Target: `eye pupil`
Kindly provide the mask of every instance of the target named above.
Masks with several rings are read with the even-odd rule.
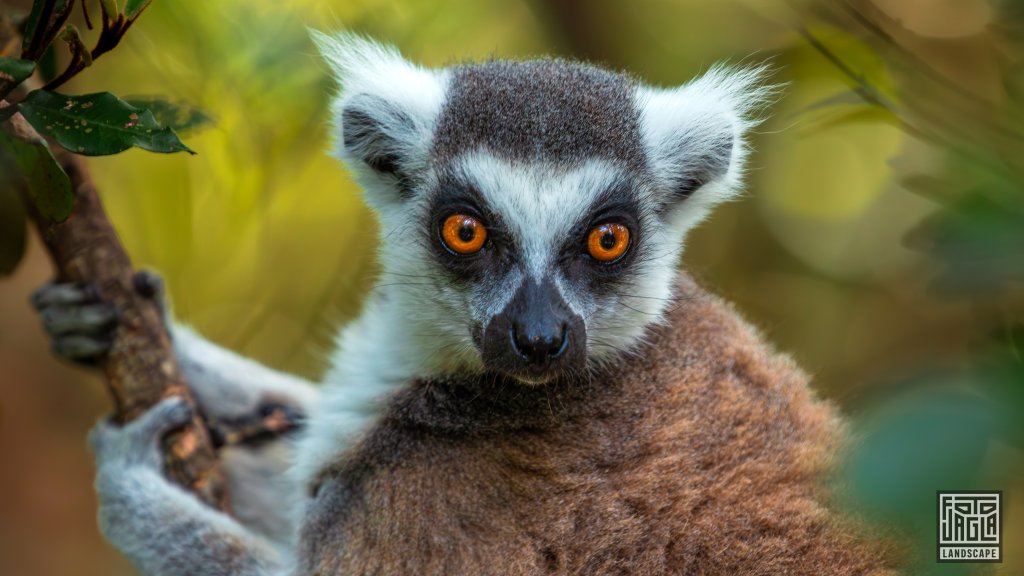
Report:
[[[617,240],[614,234],[610,232],[606,232],[601,238],[600,243],[601,247],[607,250],[612,250],[617,245]]]
[[[458,231],[458,235],[459,239],[463,242],[469,243],[474,239],[476,235],[476,231],[472,226],[464,224]]]

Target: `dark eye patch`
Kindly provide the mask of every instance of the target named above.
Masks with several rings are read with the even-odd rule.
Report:
[[[627,226],[635,237],[640,233],[638,229],[643,213],[638,197],[633,187],[627,180],[622,179],[610,187],[598,197],[591,207],[576,223],[562,247],[561,252],[566,255],[582,250],[583,241],[594,227],[607,222],[621,223]]]
[[[624,275],[646,247],[643,242],[643,231],[640,226],[644,213],[635,188],[628,180],[624,179],[611,186],[599,196],[587,213],[579,219],[559,250],[559,261],[566,279],[571,282],[592,291],[606,291],[614,289],[617,279]],[[588,254],[587,241],[590,232],[596,227],[607,223],[622,224],[628,228],[631,238],[629,250],[619,259],[610,263],[598,262]],[[608,241],[616,242],[612,236]]]
[[[514,261],[512,240],[501,217],[488,207],[484,198],[477,188],[463,178],[450,174],[442,174],[429,200],[429,214],[426,220],[426,240],[432,248],[432,252],[441,266],[451,273],[452,280],[472,282],[487,276],[507,273]],[[454,254],[444,246],[441,236],[441,228],[445,220],[453,214],[462,214],[470,216],[482,223],[487,232],[487,242],[481,250],[471,255]]]

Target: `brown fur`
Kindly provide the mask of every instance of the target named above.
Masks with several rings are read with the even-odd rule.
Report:
[[[828,495],[821,485],[843,440],[842,424],[831,406],[814,398],[803,373],[788,358],[773,353],[729,306],[682,276],[667,326],[655,328],[639,353],[610,368],[616,379],[600,375],[532,388],[490,377],[476,382],[419,382],[395,398],[389,414],[339,466],[325,474],[302,536],[300,573],[321,575],[386,574],[705,574],[887,574],[881,554],[824,505]]]

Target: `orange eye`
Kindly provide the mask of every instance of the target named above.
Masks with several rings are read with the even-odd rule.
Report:
[[[480,221],[470,216],[462,214],[454,214],[446,218],[442,226],[442,240],[449,249],[458,254],[467,255],[477,252],[483,247],[487,237],[487,230]]]
[[[605,263],[609,263],[618,259],[625,253],[630,244],[630,233],[628,228],[622,224],[612,223],[606,223],[593,228],[588,235],[587,246],[589,254],[598,261]]]

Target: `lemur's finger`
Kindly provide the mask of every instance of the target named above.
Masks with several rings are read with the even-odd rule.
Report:
[[[54,337],[73,333],[100,333],[108,331],[117,324],[117,315],[116,310],[111,304],[84,304],[76,306],[50,306],[41,310],[40,315],[45,330]]]
[[[295,432],[303,427],[306,415],[294,407],[283,404],[269,403],[261,405],[255,413],[235,418],[209,419],[208,426],[215,448],[237,445],[257,446]]]
[[[155,442],[168,432],[182,427],[192,419],[194,413],[193,409],[185,400],[178,396],[172,396],[162,400],[137,419],[126,426],[126,431],[141,442]]]
[[[112,344],[113,340],[110,336],[98,335],[73,334],[72,335],[55,336],[50,347],[57,356],[78,362],[94,360],[108,352]]]
[[[138,270],[133,278],[134,288],[138,294],[151,300],[157,304],[161,318],[165,326],[169,326],[170,306],[166,294],[166,289],[164,281],[161,275],[153,270],[146,269]]]
[[[164,282],[160,274],[154,271],[147,269],[141,269],[134,274],[133,281],[134,286],[137,293],[147,298],[156,299],[162,298],[164,291]]]
[[[93,286],[86,284],[64,283],[50,283],[39,288],[30,296],[30,304],[39,311],[52,306],[68,306],[86,303],[99,302],[98,290]]]
[[[101,466],[106,463],[118,461],[130,464],[158,467],[161,460],[160,440],[167,432],[183,426],[192,419],[193,409],[181,397],[173,396],[162,400],[137,419],[124,425],[120,426],[110,418],[104,418],[97,423],[89,434],[89,442]]]
[[[182,427],[192,419],[193,410],[182,398],[175,396],[162,400],[137,419],[120,427],[109,421],[100,422],[89,437],[101,467],[106,463],[120,462],[124,465],[159,469],[163,460],[161,441],[164,435],[171,431]]]

